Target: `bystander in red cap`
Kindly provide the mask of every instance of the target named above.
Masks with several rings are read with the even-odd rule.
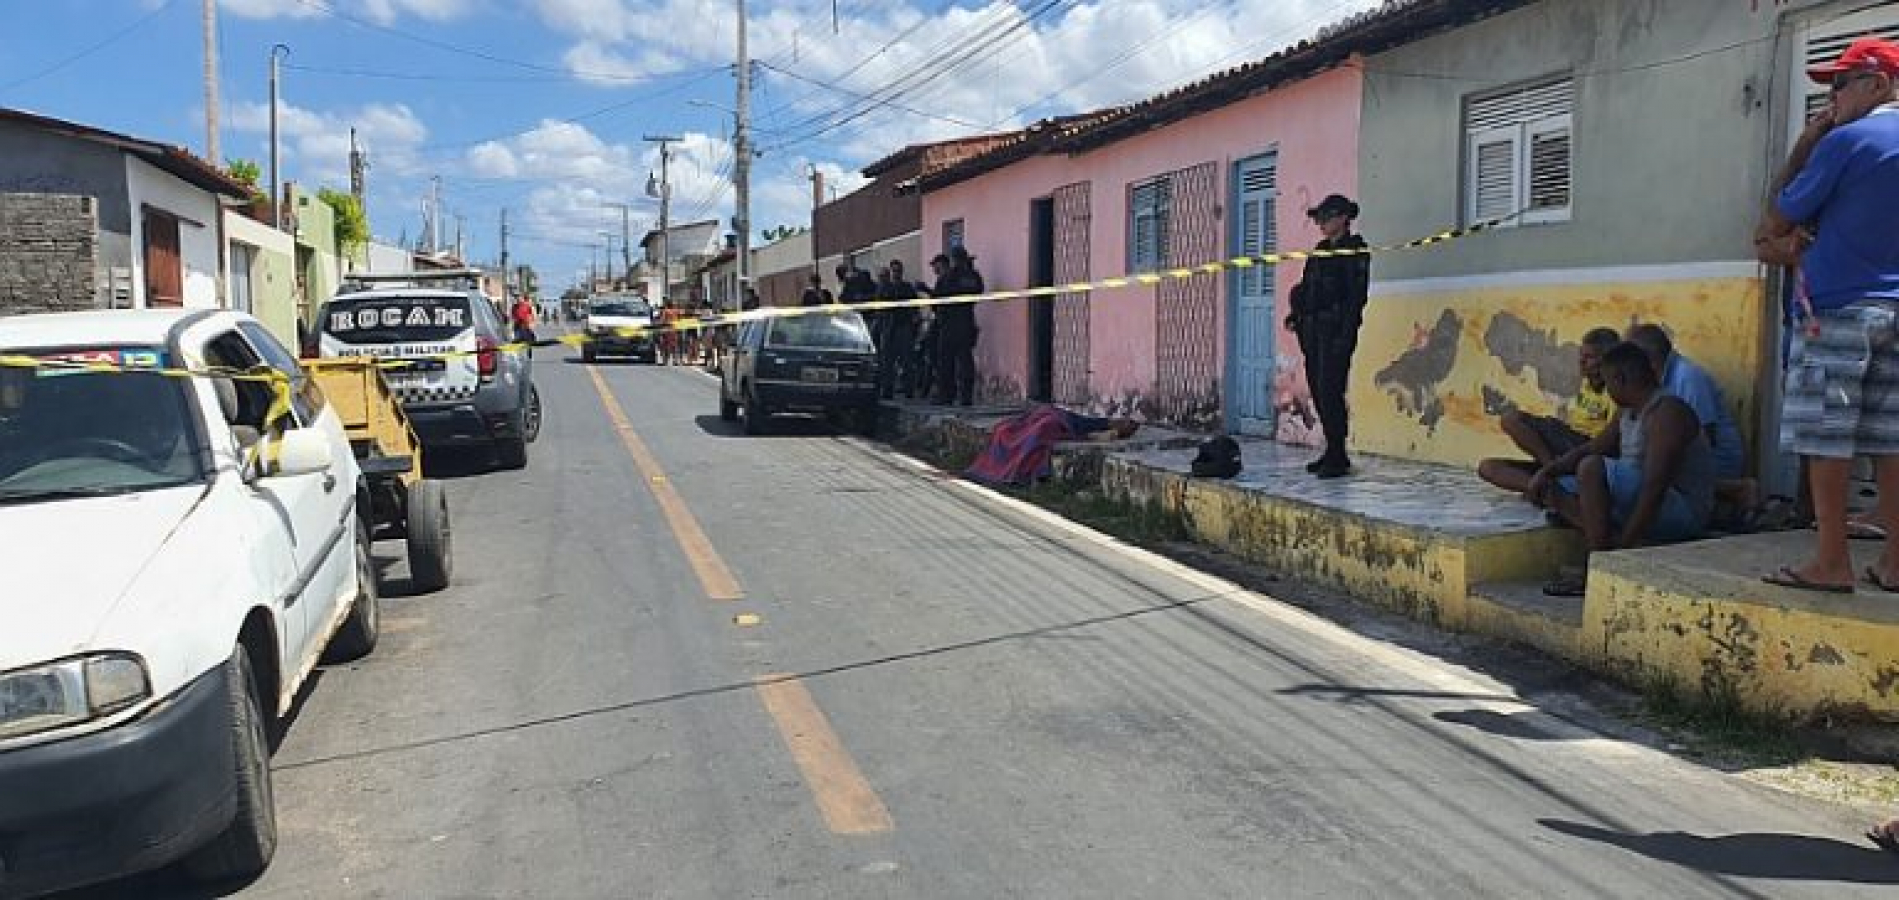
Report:
[[[1808,75],[1813,81],[1824,84],[1830,83],[1840,74],[1852,72],[1875,72],[1899,78],[1899,43],[1874,37],[1864,37],[1852,42],[1836,61],[1808,69]]]

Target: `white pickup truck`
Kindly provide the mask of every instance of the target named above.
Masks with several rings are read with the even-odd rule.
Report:
[[[102,881],[181,861],[193,875],[217,881],[254,876],[267,866],[278,842],[268,759],[279,723],[324,652],[350,658],[370,653],[378,638],[378,595],[359,496],[361,478],[341,423],[290,353],[250,316],[223,311],[141,310],[0,318],[0,357],[111,363],[121,375],[0,364],[0,732],[0,897],[32,895]],[[141,373],[157,367],[273,369],[288,376],[294,393],[290,418],[267,424],[274,394],[268,382]]]

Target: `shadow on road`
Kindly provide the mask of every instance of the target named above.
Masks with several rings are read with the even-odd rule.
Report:
[[[850,433],[847,427],[821,416],[786,415],[773,417],[768,423],[764,434],[748,436],[744,434],[741,423],[723,421],[715,413],[696,416],[695,422],[703,433],[714,437],[763,439],[805,437],[832,437]]]
[[[177,868],[173,867],[70,892],[52,895],[46,900],[210,900],[236,895],[251,885],[252,881],[208,885],[195,882]]]
[[[1585,735],[1555,733],[1537,724],[1537,719],[1548,719],[1550,714],[1537,709],[1511,713],[1502,713],[1490,710],[1471,709],[1454,711],[1442,711],[1432,714],[1436,721],[1470,727],[1502,737],[1526,740],[1549,741],[1566,740],[1582,736],[1593,736],[1593,732]]]
[[[1899,857],[1875,848],[1822,837],[1772,833],[1742,833],[1711,837],[1682,832],[1627,833],[1559,819],[1538,819],[1545,828],[1567,835],[1613,845],[1648,857],[1701,872],[1747,878],[1883,885],[1899,885]]]
[[[497,461],[492,450],[487,448],[430,449],[424,456],[424,475],[429,478],[445,480],[475,477],[492,473],[498,469]]]

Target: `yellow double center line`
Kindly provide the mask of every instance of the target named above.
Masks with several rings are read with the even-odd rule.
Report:
[[[889,814],[803,683],[793,675],[774,674],[757,679],[756,690],[808,786],[830,831],[840,834],[863,834],[889,831],[895,826]],[[598,371],[589,367],[588,373],[613,425],[656,500],[674,536],[710,600],[743,600],[742,588],[654,456],[632,426],[617,399]]]

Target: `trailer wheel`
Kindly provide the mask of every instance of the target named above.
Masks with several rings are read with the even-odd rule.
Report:
[[[440,481],[423,479],[410,486],[407,507],[406,530],[406,546],[412,582],[416,590],[426,592],[439,590],[448,586],[452,571],[451,524],[444,486]]]

